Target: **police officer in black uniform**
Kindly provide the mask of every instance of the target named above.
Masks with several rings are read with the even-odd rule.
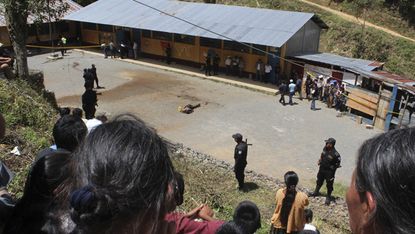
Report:
[[[237,133],[233,135],[232,136],[237,144],[235,148],[234,155],[235,162],[234,169],[235,175],[238,182],[239,187],[238,188],[239,190],[243,190],[244,184],[244,171],[247,164],[247,157],[248,147],[247,143],[242,140],[243,138],[241,134]]]
[[[319,169],[317,176],[317,181],[315,191],[308,195],[313,196],[319,196],[319,191],[323,184],[325,179],[327,188],[327,195],[325,203],[327,205],[329,205],[331,201],[331,194],[332,194],[335,175],[336,170],[340,167],[341,159],[340,154],[336,151],[335,147],[336,141],[333,137],[325,141],[326,143],[318,163]]]
[[[82,96],[82,107],[85,113],[86,120],[87,119],[92,119],[96,116],[95,115],[97,103],[97,95],[96,91],[93,90],[93,83],[91,84],[89,84],[85,87],[86,89],[83,95]]]

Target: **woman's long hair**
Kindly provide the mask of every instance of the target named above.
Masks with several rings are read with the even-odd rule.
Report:
[[[288,171],[284,176],[285,183],[287,188],[285,196],[282,202],[281,214],[280,219],[281,223],[284,227],[287,226],[288,220],[289,215],[297,193],[296,189],[296,185],[297,185],[299,180],[298,176],[295,172],[291,171]]]

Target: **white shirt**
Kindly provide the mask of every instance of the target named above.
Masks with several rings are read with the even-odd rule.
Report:
[[[317,231],[316,227],[311,224],[306,223],[303,230],[309,230],[317,232]]]
[[[88,130],[88,134],[89,133],[95,129],[97,127],[103,123],[99,120],[95,118],[93,119],[91,119],[87,120],[86,125]]]
[[[272,66],[268,64],[265,66],[265,73],[270,73],[272,69]]]

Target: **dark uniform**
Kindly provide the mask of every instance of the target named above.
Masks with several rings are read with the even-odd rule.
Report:
[[[284,105],[286,105],[285,99],[285,95],[287,91],[287,86],[283,81],[279,86],[279,91],[281,96],[280,97],[279,102]]]
[[[85,89],[91,88],[91,90],[94,86],[94,77],[92,72],[91,69],[84,69],[84,73],[83,75],[84,81],[84,85]]]
[[[97,72],[96,68],[94,64],[92,64],[92,66],[90,70],[91,72],[91,74],[93,78],[96,83],[96,88],[101,88],[99,85],[99,81],[97,76]]]
[[[97,101],[97,96],[96,92],[91,89],[87,89],[82,96],[82,107],[85,113],[86,120],[87,119],[93,119],[95,116]]]
[[[210,56],[211,55],[207,55],[205,59],[205,74],[206,76],[210,76],[211,75],[212,65],[212,60]]]
[[[325,179],[327,188],[327,195],[326,204],[329,204],[331,199],[331,194],[332,194],[335,175],[336,170],[340,167],[341,161],[341,156],[336,150],[334,146],[336,142],[334,138],[330,138],[326,141],[326,145],[324,148],[319,161],[319,170],[317,176],[316,190],[310,195],[317,196],[319,193],[319,191],[323,184]],[[331,149],[327,148],[327,144],[332,144],[333,147]]]
[[[218,54],[215,54],[214,58],[213,59],[213,71],[214,75],[218,75],[219,68],[220,58]]]
[[[236,140],[237,144],[235,148],[234,155],[235,163],[234,168],[235,176],[238,181],[238,185],[239,185],[238,189],[242,191],[244,184],[244,171],[247,164],[247,154],[248,148],[247,143],[242,140],[242,135],[238,133],[231,136]]]

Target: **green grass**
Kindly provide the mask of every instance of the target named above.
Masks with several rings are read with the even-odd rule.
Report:
[[[41,90],[35,90],[26,81],[18,80],[9,81],[0,79],[0,112],[5,117],[7,129],[5,139],[1,140],[0,154],[0,158],[15,174],[15,178],[9,186],[9,191],[17,197],[21,197],[28,171],[33,160],[38,151],[50,145],[51,143],[51,134],[53,125],[57,117],[57,112],[48,101],[44,98],[44,92]],[[8,153],[17,145],[21,153],[20,157]]]

